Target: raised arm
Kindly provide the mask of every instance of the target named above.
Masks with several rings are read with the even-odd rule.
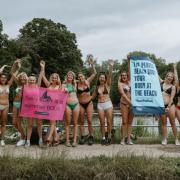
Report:
[[[115,62],[111,59],[108,60],[109,68],[109,73],[107,79],[107,85],[110,86],[111,86],[112,80],[112,72],[114,63]]]
[[[8,85],[11,86],[14,80],[17,80],[17,75],[21,67],[21,60],[19,59],[17,59],[14,63],[11,69],[11,78],[8,82]]]
[[[11,67],[7,65],[3,65],[0,69],[0,74],[2,74],[2,72],[3,72],[5,67]]]
[[[91,60],[90,58],[89,63],[91,65],[92,69],[92,74],[91,75],[87,80],[89,83],[90,84],[93,80],[95,77],[97,73],[95,67],[95,62],[92,58]]]
[[[40,61],[40,66],[41,68],[40,73],[38,79],[37,84],[40,88],[41,85],[41,82],[43,78],[45,75],[45,61],[40,60],[42,61]],[[48,87],[46,84],[46,83],[44,84]]]
[[[177,70],[177,63],[174,63],[173,66],[174,71],[175,83],[176,88],[179,89],[179,82]]]

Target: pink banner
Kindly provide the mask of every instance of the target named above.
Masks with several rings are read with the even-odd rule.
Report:
[[[20,115],[23,117],[29,117],[41,119],[54,120],[63,120],[64,111],[65,111],[67,97],[67,93],[63,91],[59,90],[51,90],[46,88],[34,87],[30,87],[26,85],[23,90],[23,95],[22,100],[21,111]]]

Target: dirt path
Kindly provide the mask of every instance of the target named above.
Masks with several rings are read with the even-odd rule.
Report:
[[[98,145],[89,146],[85,145],[81,146],[81,145],[75,148],[70,147],[70,148],[63,146],[65,145],[60,145],[56,147],[51,147],[46,149],[42,149],[37,146],[32,146],[28,148],[22,147],[16,147],[13,145],[7,145],[4,147],[0,147],[0,156],[6,155],[16,157],[25,157],[23,156],[34,158],[38,158],[45,157],[54,158],[62,156],[62,155],[68,158],[80,158],[96,156],[104,155],[106,156],[121,155],[119,156],[136,155],[144,155],[148,157],[158,157],[162,156],[167,157],[180,157],[180,146],[170,145],[165,146],[159,145],[131,145],[133,146],[127,145],[123,146],[118,144],[107,146],[102,146],[98,144]]]

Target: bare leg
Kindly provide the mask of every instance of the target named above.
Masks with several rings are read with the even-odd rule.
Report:
[[[92,119],[93,115],[93,103],[91,102],[88,106],[86,110],[88,123],[88,127],[89,135],[93,135]]]
[[[72,113],[73,117],[74,127],[74,143],[76,144],[77,143],[78,129],[78,124],[79,112],[80,108],[79,107],[79,103],[75,108]]]
[[[80,122],[80,136],[83,136],[84,134],[84,124],[85,116],[85,112],[84,108],[80,105],[80,112],[79,116]]]
[[[98,113],[101,127],[101,132],[103,139],[105,136],[105,119],[104,110],[102,110],[98,109]]]
[[[71,110],[68,106],[66,106],[65,115],[65,122],[66,136],[66,144],[69,144],[69,137],[70,129],[71,115],[72,111]]]
[[[5,130],[6,130],[7,118],[9,108],[7,108],[3,110],[2,113],[2,119],[1,132],[1,140],[5,139],[4,138]]]

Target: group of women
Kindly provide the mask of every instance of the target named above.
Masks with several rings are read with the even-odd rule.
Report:
[[[16,146],[24,146],[29,147],[34,118],[27,118],[28,123],[27,132],[25,134],[22,124],[22,117],[20,117],[20,113],[22,94],[24,85],[28,85],[30,87],[40,87],[42,80],[48,89],[51,89],[59,91],[66,91],[68,95],[64,118],[65,119],[66,145],[68,147],[77,147],[78,138],[78,121],[80,124],[80,144],[83,144],[87,141],[91,146],[94,142],[92,122],[93,112],[93,104],[92,102],[96,97],[98,101],[97,107],[100,123],[102,137],[101,144],[104,145],[110,145],[114,134],[113,128],[113,106],[110,97],[110,90],[112,79],[112,72],[114,63],[112,59],[108,61],[109,66],[108,75],[104,72],[100,72],[97,78],[96,87],[91,96],[90,89],[91,84],[96,76],[95,62],[92,55],[88,55],[87,59],[92,69],[91,75],[86,79],[83,73],[79,72],[76,79],[74,72],[70,71],[67,74],[63,83],[61,83],[59,74],[55,73],[51,74],[49,80],[46,78],[45,71],[45,62],[41,60],[40,65],[41,69],[38,77],[34,74],[30,74],[29,76],[24,72],[19,73],[21,66],[21,60],[16,60],[11,69],[11,77],[9,81],[7,75],[3,71],[7,66],[6,64],[0,68],[0,114],[1,118],[0,137],[0,145],[5,147],[4,137],[9,107],[9,89],[14,80],[18,86],[15,90],[15,96],[13,104],[13,125],[19,132],[21,136],[19,141],[17,142]],[[175,144],[179,146],[179,144],[175,122],[175,113],[179,122],[180,122],[180,90],[176,66],[174,64],[174,73],[172,72],[167,73],[165,80],[160,80],[163,98],[165,105],[165,113],[160,116],[162,123],[162,129],[163,135],[162,144],[167,145],[167,117],[169,118],[175,138]],[[120,102],[120,106],[122,118],[121,135],[121,139],[120,144],[123,145],[127,144],[132,145],[131,135],[133,118],[133,114],[131,110],[131,86],[129,75],[127,72],[123,71],[119,76],[118,87],[121,97]],[[50,121],[49,130],[45,142],[46,147],[53,145],[55,146],[59,144],[59,140],[56,125],[56,120]],[[43,146],[42,129],[42,119],[34,119],[36,120],[39,138],[39,146]],[[88,128],[89,134],[87,138],[84,134],[84,127],[85,115],[87,115]],[[73,142],[70,141],[70,131],[71,121],[73,121]],[[173,100],[176,94],[178,101],[176,108]],[[107,121],[107,131],[106,128],[105,121]],[[127,136],[127,142],[124,141]]]

